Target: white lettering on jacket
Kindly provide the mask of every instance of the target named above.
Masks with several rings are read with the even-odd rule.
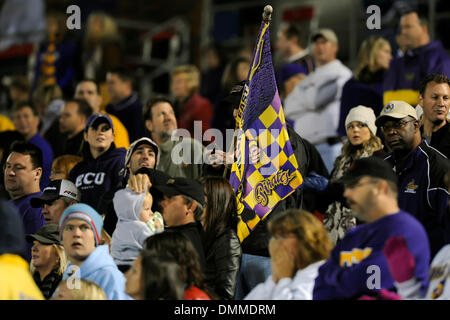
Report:
[[[82,174],[77,177],[75,183],[76,187],[79,187],[83,185],[90,185],[93,183],[96,185],[102,185],[104,181],[105,174],[104,172],[100,172],[96,173],[88,172],[89,173]]]

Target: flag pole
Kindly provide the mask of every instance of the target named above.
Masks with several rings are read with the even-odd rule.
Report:
[[[272,19],[273,7],[270,5],[266,5],[264,8],[262,16],[263,20],[266,24],[269,24]],[[234,148],[236,141],[236,135],[234,135],[232,144],[230,146],[228,153],[231,152],[233,152],[233,157],[234,155]],[[225,168],[223,173],[223,177],[226,178],[228,173],[228,168],[225,163]],[[235,127],[235,133],[238,128],[238,124],[236,120]]]

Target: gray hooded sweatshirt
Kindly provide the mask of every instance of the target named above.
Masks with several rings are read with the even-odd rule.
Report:
[[[127,188],[116,191],[113,200],[114,208],[117,214],[118,220],[115,231],[112,236],[111,245],[111,254],[114,260],[117,265],[131,265],[138,256],[141,249],[143,249],[143,245],[146,239],[153,234],[152,232],[145,222],[140,220],[140,215],[144,201],[145,193],[137,194]]]

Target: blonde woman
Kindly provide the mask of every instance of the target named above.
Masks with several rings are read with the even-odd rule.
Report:
[[[346,129],[344,124],[346,116],[351,108],[361,105],[367,106],[373,109],[376,115],[380,113],[383,106],[383,82],[386,72],[389,68],[392,58],[391,47],[388,41],[381,37],[371,36],[364,40],[358,53],[357,60],[357,66],[354,72],[354,76],[344,85],[341,98],[341,107],[340,120],[338,130],[341,136],[346,136]]]
[[[381,157],[387,154],[382,150],[383,146],[379,137],[376,136],[375,114],[372,109],[364,106],[359,106],[351,109],[346,118],[345,122],[345,126],[347,130],[347,141],[343,146],[341,155],[335,161],[329,184],[325,195],[322,202],[330,203],[325,213],[324,221],[324,225],[330,234],[331,239],[335,243],[340,239],[342,239],[347,231],[355,226],[357,222],[350,209],[344,205],[345,201],[343,197],[343,188],[338,181],[347,171],[352,163],[358,159],[373,156],[373,155]]]
[[[332,244],[325,229],[320,221],[312,214],[304,210],[290,209],[282,213],[273,217],[268,224],[268,228],[272,237],[269,243],[269,250],[271,258],[272,274],[265,282],[256,286],[245,298],[245,300],[312,300],[312,295],[315,279],[318,274],[318,269],[328,258],[332,249]]]
[[[104,290],[100,287],[94,282],[90,280],[82,279],[68,279],[62,281],[59,285],[55,292],[54,298],[53,296],[51,300],[107,300]]]
[[[32,252],[31,251],[32,257],[30,265],[30,270],[37,285],[41,291],[45,299],[49,299],[53,294],[60,281],[67,266],[67,261],[64,249],[59,241],[59,230],[57,225],[53,224],[49,224],[44,226],[35,233],[26,237],[27,241],[33,243]]]

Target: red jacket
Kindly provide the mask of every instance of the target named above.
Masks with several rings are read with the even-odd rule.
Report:
[[[211,300],[211,298],[203,291],[197,287],[195,286],[189,286],[184,292],[184,300]]]
[[[180,108],[180,117],[178,121],[178,127],[183,128],[189,130],[192,138],[194,138],[194,120],[202,121],[202,135],[206,130],[210,128],[210,121],[212,120],[213,112],[213,108],[211,103],[208,99],[201,97],[198,93],[194,93]]]

